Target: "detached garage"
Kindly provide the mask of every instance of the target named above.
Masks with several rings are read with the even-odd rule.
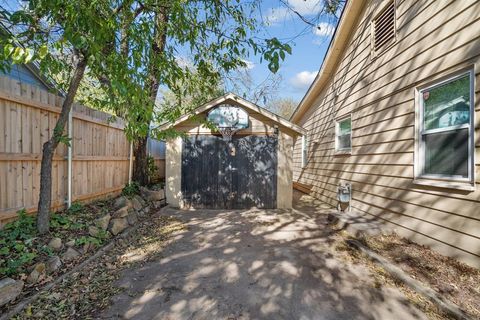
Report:
[[[305,133],[302,128],[260,107],[233,94],[229,93],[197,108],[192,115],[183,116],[173,123],[164,125],[162,129],[172,129],[184,133],[183,137],[168,139],[166,145],[166,184],[167,202],[174,207],[185,208],[229,209],[264,208],[292,208],[292,166],[293,142],[296,137]]]

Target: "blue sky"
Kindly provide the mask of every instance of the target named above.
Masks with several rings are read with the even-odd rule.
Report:
[[[293,50],[291,55],[287,55],[286,59],[279,70],[282,80],[278,93],[282,97],[289,97],[299,102],[305,94],[318,71],[328,48],[336,23],[335,19],[328,18],[318,21],[320,29],[315,29],[304,22],[278,0],[266,0],[262,5],[262,14],[265,24],[267,36],[272,37],[276,37],[284,41],[289,41]],[[297,11],[308,19],[315,19],[321,9],[322,0],[286,0],[289,6]],[[260,83],[268,77],[269,71],[265,62],[261,63],[259,57],[250,57],[248,60],[252,62],[250,71],[255,82]]]
[[[333,17],[320,19],[316,19],[321,11],[324,0],[262,0],[261,5],[260,19],[264,21],[264,30],[260,31],[263,37],[268,38],[276,37],[292,46],[292,55],[287,55],[286,59],[282,64],[279,73],[282,80],[278,89],[278,96],[291,98],[297,102],[301,100],[315,77],[320,67],[329,45],[335,26],[336,21]],[[255,84],[259,84],[269,77],[270,73],[266,62],[260,63],[260,56],[251,56],[247,58],[249,71]],[[20,0],[0,0],[2,6],[12,11],[17,8]],[[317,29],[308,25],[289,9],[285,4],[296,11],[308,20],[314,21],[321,28]]]

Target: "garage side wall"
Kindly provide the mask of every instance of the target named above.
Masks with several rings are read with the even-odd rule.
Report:
[[[178,137],[166,141],[166,191],[167,203],[174,207],[181,207],[181,178],[182,156],[182,138]]]
[[[278,138],[278,144],[277,157],[278,161],[277,168],[277,208],[282,209],[288,209],[292,208],[292,200],[293,194],[292,181],[293,175],[292,171],[293,163],[292,151],[293,145],[293,138],[289,135],[284,132],[280,131]]]

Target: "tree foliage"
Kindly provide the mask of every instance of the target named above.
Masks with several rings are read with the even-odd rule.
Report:
[[[289,119],[295,110],[298,104],[296,101],[290,98],[277,98],[272,100],[266,105],[267,109],[282,117],[286,119]]]
[[[125,99],[116,99],[122,103],[109,104],[116,108],[115,113],[123,116],[128,122],[127,135],[135,140],[134,148],[135,160],[133,178],[143,185],[147,180],[146,137],[149,132],[151,121],[173,120],[179,114],[185,113],[184,104],[174,104],[157,114],[155,104],[160,86],[166,87],[178,97],[182,95],[192,96],[199,86],[178,86],[183,83],[191,83],[194,77],[193,73],[207,83],[215,83],[219,81],[221,74],[245,66],[244,58],[251,54],[259,55],[266,60],[271,71],[276,72],[287,53],[291,53],[291,47],[275,38],[261,38],[256,36],[256,32],[259,27],[255,12],[258,8],[258,3],[254,2],[199,0],[186,2],[182,0],[150,0],[146,1],[124,0],[118,11],[120,16],[120,44],[111,48],[122,53],[125,64],[134,70],[135,76],[115,82],[107,80],[105,82],[112,98],[118,95]],[[185,66],[178,60],[179,55],[187,56],[192,66]],[[124,91],[129,93],[126,97]]]
[[[178,96],[186,94],[192,95],[198,86],[179,86],[179,84],[189,82],[194,72],[205,81],[218,82],[221,72],[234,70],[245,65],[244,59],[251,53],[261,56],[266,60],[271,71],[276,73],[280,63],[291,50],[290,46],[274,38],[260,38],[255,35],[258,25],[254,13],[259,4],[250,2],[205,0],[188,1],[180,0],[105,0],[101,1],[79,0],[31,0],[16,12],[0,11],[2,21],[13,32],[5,32],[0,39],[0,65],[5,69],[12,63],[38,63],[43,73],[50,78],[55,78],[60,88],[66,93],[62,109],[52,136],[43,146],[41,170],[40,195],[37,219],[38,230],[42,234],[48,231],[51,200],[51,172],[53,155],[59,143],[69,143],[64,134],[65,125],[75,97],[86,73],[100,85],[102,96],[93,102],[128,120],[126,131],[129,138],[136,141],[136,169],[146,171],[146,138],[150,125],[156,114],[155,102],[159,88],[162,84]],[[160,112],[158,118],[171,119],[183,107],[181,103]],[[194,68],[183,68],[177,60],[180,51],[185,52],[191,60]]]
[[[27,3],[25,7],[13,13],[1,11],[2,20],[13,32],[5,32],[0,40],[0,45],[4,49],[1,53],[1,65],[7,68],[10,63],[27,63],[33,61],[38,63],[42,72],[51,78],[58,73],[64,73],[66,76],[58,80],[58,86],[66,92],[60,115],[54,128],[53,134],[43,146],[40,179],[40,192],[37,219],[37,227],[40,234],[48,233],[51,201],[51,175],[53,155],[59,143],[70,143],[64,134],[65,126],[78,88],[88,65],[89,69],[95,72],[104,68],[104,61],[115,60],[105,49],[106,44],[117,29],[117,22],[112,14],[112,3],[107,1],[95,2],[85,1],[33,0]]]
[[[198,107],[211,100],[226,93],[218,78],[207,81],[197,73],[193,72],[187,75],[189,76],[178,81],[172,89],[166,88],[160,90],[161,97],[157,99],[154,124],[162,124],[166,122],[172,122],[182,115],[187,114],[191,112]],[[162,138],[165,133],[154,130],[153,134],[158,138]]]
[[[128,57],[126,63],[136,70],[136,84],[144,90],[137,91],[143,95],[149,90],[150,101],[147,107],[144,103],[138,104],[141,98],[123,105],[128,108],[119,113],[128,118],[130,134],[136,137],[146,135],[151,121],[155,118],[159,121],[172,119],[180,113],[184,113],[184,103],[162,110],[161,114],[155,115],[154,102],[160,85],[165,87],[178,97],[198,95],[199,85],[181,86],[186,83],[192,84],[198,79],[206,83],[218,83],[223,72],[228,72],[245,66],[245,59],[250,54],[257,54],[269,62],[269,67],[274,73],[278,70],[280,63],[291,50],[290,46],[282,43],[277,38],[265,39],[256,37],[259,24],[255,17],[258,4],[249,2],[200,0],[192,1],[175,0],[171,1],[149,0],[151,1],[128,1],[129,6],[122,9],[121,14],[124,28],[121,32]],[[155,26],[155,18],[164,13],[168,18]],[[182,55],[188,57],[190,65],[185,66],[178,57]],[[164,41],[162,50],[155,50],[155,44],[162,40],[162,36]],[[151,78],[158,78],[157,83],[152,86]],[[210,89],[205,86],[203,91],[208,93]]]
[[[232,91],[246,99],[256,104],[268,105],[269,101],[273,99],[278,95],[280,86],[283,79],[280,74],[269,73],[267,77],[263,81],[256,83],[253,78],[251,71],[247,68],[242,68],[225,74],[224,79],[224,86],[231,88]]]

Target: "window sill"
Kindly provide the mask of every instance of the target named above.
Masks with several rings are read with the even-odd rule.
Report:
[[[444,181],[436,180],[422,178],[418,178],[413,181],[414,184],[425,186],[436,187],[441,188],[454,189],[464,191],[475,191],[476,188],[475,185],[470,182],[448,181]]]

